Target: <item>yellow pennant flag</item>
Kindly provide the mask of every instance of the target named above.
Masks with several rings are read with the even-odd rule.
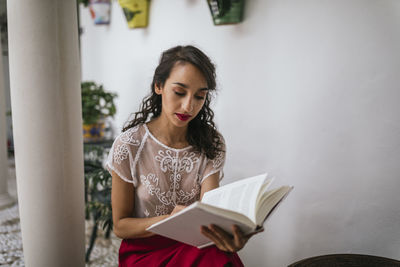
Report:
[[[150,0],[119,0],[119,3],[122,8],[128,23],[128,27],[131,28],[140,28],[147,27],[148,23],[148,19],[149,9]]]

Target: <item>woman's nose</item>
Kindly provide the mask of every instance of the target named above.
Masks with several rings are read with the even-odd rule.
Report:
[[[183,105],[183,110],[184,108],[185,112],[189,112],[188,113],[192,112],[193,108],[193,102],[191,98],[192,97],[188,97],[186,98],[185,99]]]

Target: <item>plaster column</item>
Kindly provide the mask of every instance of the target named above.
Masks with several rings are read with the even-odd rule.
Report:
[[[1,53],[0,55],[0,208],[8,206],[14,203],[13,199],[12,199],[8,193],[8,179],[9,175],[8,171],[7,150],[7,138],[6,115],[5,84],[2,58]],[[0,53],[2,50],[1,43],[0,41]]]
[[[80,78],[80,67],[78,45],[78,32],[76,0],[8,0],[8,14],[10,78],[12,112],[14,135],[18,201],[25,263],[27,267],[75,267],[84,266],[85,241],[84,216],[84,181]]]

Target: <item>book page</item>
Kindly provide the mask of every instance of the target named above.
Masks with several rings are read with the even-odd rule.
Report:
[[[273,190],[269,191],[269,193],[263,196],[261,200],[261,204],[258,210],[257,211],[257,217],[256,221],[257,225],[262,225],[265,221],[272,213],[277,207],[286,197],[293,188],[294,187],[286,186],[282,186],[279,188],[277,188]]]
[[[256,229],[256,225],[243,215],[231,211],[225,210],[199,202],[196,202],[177,213],[169,217],[150,226],[145,230],[182,242],[198,247],[203,247],[210,244],[210,239],[205,236],[201,233],[201,226],[205,225],[209,225],[212,223],[217,225],[227,232],[233,234],[231,227],[234,224],[238,225],[245,234],[252,232]]]
[[[236,182],[229,184],[223,186],[207,192],[204,194],[201,202],[204,203],[226,209],[235,211],[241,213],[245,215],[250,219],[255,222],[256,220],[256,205],[257,199],[260,189],[266,180],[267,174],[264,174],[240,180]]]

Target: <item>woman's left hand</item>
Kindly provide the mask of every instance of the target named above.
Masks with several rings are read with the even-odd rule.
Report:
[[[263,232],[263,228],[259,231],[252,233],[248,235],[244,235],[243,233],[237,225],[233,225],[232,228],[233,232],[233,236],[225,231],[219,227],[215,225],[210,225],[210,227],[202,226],[201,229],[201,233],[213,241],[218,248],[223,251],[232,252],[236,252],[243,248],[251,236],[259,232]]]

